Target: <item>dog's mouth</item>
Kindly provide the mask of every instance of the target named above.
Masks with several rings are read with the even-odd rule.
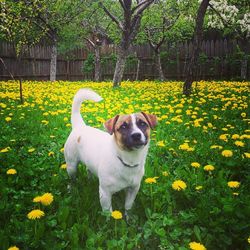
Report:
[[[129,150],[133,150],[140,149],[147,145],[148,141],[147,140],[145,141],[141,141],[133,142],[135,141],[129,142],[127,143],[126,146]]]

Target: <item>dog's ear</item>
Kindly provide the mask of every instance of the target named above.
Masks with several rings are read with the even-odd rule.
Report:
[[[156,115],[144,113],[145,112],[141,112],[142,114],[145,118],[149,124],[151,129],[153,129],[157,124],[157,119]]]
[[[104,127],[106,128],[107,132],[112,135],[114,132],[115,125],[119,117],[119,115],[116,115],[116,116],[108,120],[104,123]]]

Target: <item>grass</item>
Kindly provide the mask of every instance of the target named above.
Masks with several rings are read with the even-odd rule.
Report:
[[[249,94],[248,83],[232,82],[199,82],[195,94],[188,98],[180,94],[182,85],[178,82],[159,83],[146,81],[137,83],[124,82],[120,89],[111,89],[111,83],[71,82],[38,82],[26,81],[24,85],[24,104],[20,105],[18,98],[18,84],[14,82],[0,82],[0,125],[1,129],[0,150],[0,249],[7,249],[15,245],[20,249],[157,249],[191,249],[190,243],[195,242],[202,244],[193,249],[245,249],[249,248],[250,234],[249,156],[249,140],[250,136],[248,98]],[[146,164],[146,173],[131,213],[132,218],[129,226],[123,220],[117,220],[101,212],[98,195],[98,179],[88,178],[84,166],[80,165],[78,179],[71,193],[67,190],[68,177],[64,166],[63,147],[70,130],[70,115],[72,98],[77,90],[83,87],[89,87],[97,91],[105,100],[100,103],[87,102],[82,105],[82,115],[87,124],[103,129],[103,122],[118,113],[129,113],[141,111],[157,114],[159,123],[152,135],[151,145]],[[113,198],[113,208],[124,213],[124,195],[122,191]],[[34,198],[50,192],[54,198],[47,207],[40,202],[33,202]],[[28,219],[27,214],[36,208],[44,211],[44,216],[34,220]],[[173,184],[176,180],[184,182],[178,191]],[[212,165],[215,169],[211,171],[203,170],[206,165]],[[237,181],[236,188],[229,187],[229,181]],[[15,169],[17,174],[7,174],[8,169]],[[148,183],[147,178],[153,178],[154,182]],[[193,167],[194,162],[199,163]]]

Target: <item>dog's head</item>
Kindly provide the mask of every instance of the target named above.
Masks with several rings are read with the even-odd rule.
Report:
[[[151,114],[147,114],[143,112],[129,115],[117,115],[111,119],[105,122],[104,125],[106,129],[110,134],[114,134],[114,137],[118,146],[123,150],[129,151],[142,148],[148,143],[150,135],[150,130],[154,128],[157,124],[157,120],[156,116]]]

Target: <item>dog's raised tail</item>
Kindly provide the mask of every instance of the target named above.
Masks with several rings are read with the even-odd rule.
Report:
[[[82,102],[87,100],[91,100],[95,102],[98,102],[102,100],[102,99],[103,98],[93,91],[89,89],[80,89],[76,94],[74,97],[72,106],[71,119],[72,128],[75,128],[80,126],[85,125],[85,124],[80,113],[80,110]]]

